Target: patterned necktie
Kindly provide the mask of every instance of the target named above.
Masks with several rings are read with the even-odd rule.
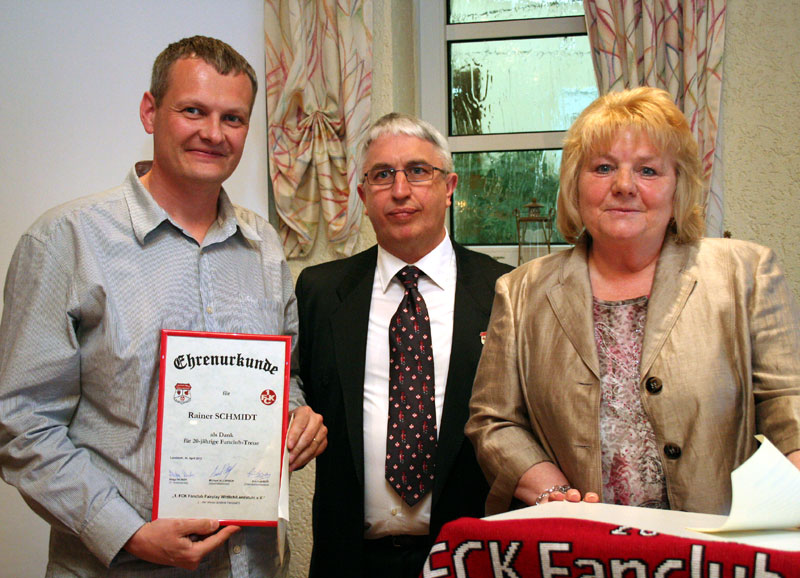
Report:
[[[390,362],[388,430],[385,476],[391,486],[409,506],[414,506],[433,486],[437,432],[434,387],[434,372],[430,320],[425,302],[417,288],[417,282],[422,272],[415,266],[406,266],[396,276],[405,285],[405,295],[390,322],[389,336]]]

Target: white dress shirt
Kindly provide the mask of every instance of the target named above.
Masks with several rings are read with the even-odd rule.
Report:
[[[366,355],[363,412],[364,427],[365,491],[365,538],[374,539],[389,535],[428,533],[431,509],[431,491],[413,507],[409,507],[391,487],[385,478],[385,470],[389,385],[389,323],[405,293],[404,285],[394,276],[406,265],[414,264],[425,274],[418,280],[418,288],[426,303],[431,323],[432,346],[434,357],[435,396],[437,431],[441,431],[441,422],[452,342],[453,322],[457,270],[454,249],[448,235],[439,245],[416,263],[406,263],[379,247],[372,292]]]

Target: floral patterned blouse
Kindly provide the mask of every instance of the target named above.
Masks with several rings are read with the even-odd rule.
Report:
[[[665,478],[652,427],[642,405],[639,390],[639,370],[648,301],[648,296],[612,302],[593,299],[594,330],[600,366],[602,388],[600,414],[600,424],[603,485],[603,502],[624,505],[669,509]]]

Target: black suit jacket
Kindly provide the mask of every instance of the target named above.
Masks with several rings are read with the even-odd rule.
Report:
[[[313,547],[310,576],[317,578],[343,576],[349,578],[362,576],[361,566],[364,517],[363,391],[368,323],[373,281],[377,259],[377,246],[351,257],[307,268],[301,272],[296,289],[299,314],[299,369],[309,405],[323,417],[328,429],[328,449],[316,459],[316,479],[313,509]],[[430,534],[431,544],[445,522],[464,516],[479,517],[483,515],[488,486],[475,458],[473,448],[463,433],[474,376],[481,352],[480,333],[487,330],[496,278],[512,269],[489,257],[466,249],[454,243],[457,267],[453,336],[445,400],[438,440],[436,475],[433,489]]]

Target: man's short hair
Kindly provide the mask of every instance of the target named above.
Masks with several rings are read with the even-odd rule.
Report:
[[[252,110],[258,86],[255,71],[246,59],[228,44],[220,40],[204,36],[195,36],[182,39],[169,45],[159,54],[154,63],[152,72],[150,92],[154,98],[156,106],[160,106],[161,102],[169,87],[171,66],[178,60],[185,58],[199,58],[211,66],[221,75],[230,75],[246,74],[250,80],[252,88],[252,97],[250,105]]]
[[[369,147],[377,139],[386,135],[404,135],[418,138],[431,143],[441,158],[442,169],[453,173],[453,164],[451,154],[447,140],[437,129],[430,124],[413,116],[393,112],[383,116],[373,123],[362,143],[360,149],[358,166],[360,173],[364,171],[364,164]]]

